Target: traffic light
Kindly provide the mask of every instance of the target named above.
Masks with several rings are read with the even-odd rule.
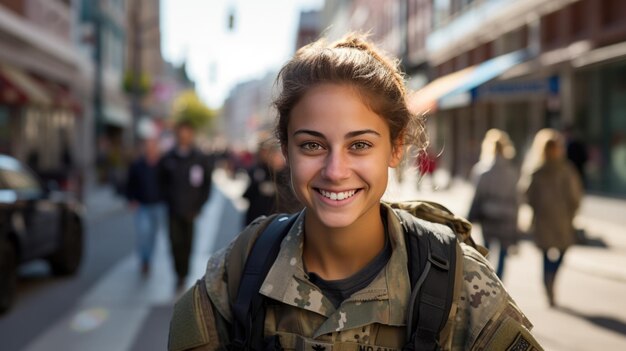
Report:
[[[235,26],[235,10],[236,9],[232,8],[229,10],[228,19],[228,30],[233,31]]]

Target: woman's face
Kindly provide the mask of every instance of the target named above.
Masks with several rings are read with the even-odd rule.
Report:
[[[401,147],[392,147],[388,125],[386,121],[367,107],[355,89],[347,85],[323,84],[310,89],[295,106],[291,112],[288,128],[288,143],[283,150],[290,166],[292,183],[297,197],[307,207],[307,215],[324,227],[333,228],[342,228],[347,227],[361,220],[375,220],[379,215],[379,201],[387,187],[388,167],[397,167],[401,158]]]

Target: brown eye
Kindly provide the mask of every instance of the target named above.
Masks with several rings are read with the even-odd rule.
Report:
[[[362,150],[369,149],[372,145],[369,143],[363,141],[360,141],[356,142],[351,145],[351,149],[356,150]]]
[[[324,148],[319,143],[315,142],[306,142],[300,145],[300,146],[303,150],[308,151],[316,151],[321,150]]]

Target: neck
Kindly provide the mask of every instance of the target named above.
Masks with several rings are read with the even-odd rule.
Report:
[[[308,270],[327,280],[337,280],[349,277],[363,268],[385,247],[385,231],[379,208],[376,206],[374,213],[369,214],[369,218],[361,218],[350,226],[342,228],[329,228],[322,225],[314,216],[305,216],[305,228],[303,254],[303,259]]]

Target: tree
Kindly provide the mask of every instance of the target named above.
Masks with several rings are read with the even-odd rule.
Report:
[[[152,82],[150,76],[146,73],[141,73],[138,77],[138,84],[136,93],[137,93],[139,98],[143,97],[149,92],[152,87]],[[123,78],[123,89],[127,94],[131,94],[135,93],[134,88],[134,73],[131,71],[126,71]]]
[[[215,117],[215,112],[204,104],[193,90],[187,90],[179,95],[174,102],[173,107],[173,118],[175,123],[183,121],[188,122],[197,130],[201,129],[209,125]]]

